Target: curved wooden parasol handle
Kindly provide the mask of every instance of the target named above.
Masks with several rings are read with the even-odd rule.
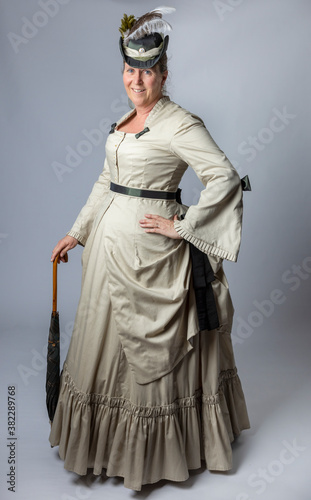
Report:
[[[55,313],[57,312],[57,267],[59,259],[59,253],[55,258],[54,262],[53,263],[53,307],[52,312]],[[68,262],[68,254],[66,254],[65,258],[65,262]]]

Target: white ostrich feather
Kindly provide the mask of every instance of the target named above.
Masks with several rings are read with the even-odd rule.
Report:
[[[146,35],[147,35],[151,34],[155,32],[159,32],[163,33],[163,32],[172,30],[172,28],[170,24],[164,20],[162,19],[156,18],[154,19],[146,22],[135,30],[135,31],[130,34],[130,36],[125,36],[124,39],[124,43],[126,43],[129,39],[136,40]]]
[[[149,12],[154,13],[159,13],[163,15],[164,14],[168,14],[172,13],[176,11],[176,9],[172,7],[161,6]]]

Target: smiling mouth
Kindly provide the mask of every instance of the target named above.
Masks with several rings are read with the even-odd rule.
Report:
[[[137,93],[141,93],[144,92],[144,89],[133,89],[132,88],[133,92]]]

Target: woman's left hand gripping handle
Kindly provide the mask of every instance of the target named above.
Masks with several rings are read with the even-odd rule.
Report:
[[[52,252],[51,258],[51,262],[53,262],[58,254],[60,255],[59,258],[58,262],[63,261],[61,262],[66,262],[68,261],[68,257],[67,252],[72,249],[78,244],[78,240],[72,236],[66,235],[65,237],[60,240],[54,248]]]

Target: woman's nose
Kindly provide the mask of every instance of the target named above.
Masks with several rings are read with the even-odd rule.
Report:
[[[134,80],[136,84],[141,83],[142,83],[142,73],[139,69],[135,74]]]

